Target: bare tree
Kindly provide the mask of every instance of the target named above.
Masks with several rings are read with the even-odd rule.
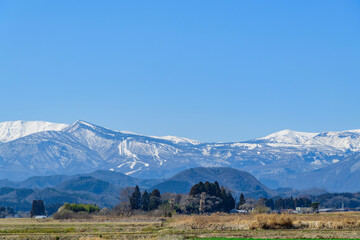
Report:
[[[129,187],[122,189],[119,195],[120,203],[116,206],[113,209],[116,215],[121,216],[128,216],[132,215],[132,211],[130,203],[131,194],[134,192],[134,188],[130,187]]]

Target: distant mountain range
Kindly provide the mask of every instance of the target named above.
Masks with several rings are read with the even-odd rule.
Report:
[[[97,170],[97,171],[90,173],[71,175],[61,175],[39,176],[34,176],[24,180],[20,181],[0,180],[0,188],[3,187],[19,188],[40,189],[49,188],[53,187],[64,190],[76,190],[65,187],[66,186],[73,187],[83,181],[86,180],[94,179],[111,184],[113,186],[118,189],[126,187],[133,187],[137,185],[143,189],[147,189],[163,181],[159,179],[140,179],[136,178],[117,172],[106,170]],[[84,189],[84,191],[89,191],[88,189]],[[78,192],[83,190],[77,189]]]
[[[188,194],[192,186],[201,181],[203,182],[208,181],[213,182],[218,181],[220,185],[225,187],[231,191],[235,197],[239,197],[240,193],[244,193],[246,197],[256,198],[263,197],[272,197],[278,195],[285,195],[284,193],[269,189],[261,183],[251,174],[238,170],[230,168],[207,168],[201,167],[182,171],[171,178],[166,180],[139,179],[120,173],[112,171],[99,170],[89,174],[67,175],[38,176],[29,178],[24,181],[16,182],[6,180],[0,181],[0,206],[9,206],[13,207],[17,210],[29,210],[33,199],[43,199],[46,205],[61,204],[68,202],[87,203],[96,204],[101,207],[111,207],[119,203],[119,193],[122,188],[129,187],[139,186],[141,190],[146,190],[159,189],[161,193],[181,193]]]
[[[170,136],[161,137],[147,136],[121,131],[115,131],[82,121],[78,121],[70,125],[41,122],[32,122],[16,121],[0,123],[0,178],[14,180],[20,180],[37,175],[47,175],[78,174],[100,170],[109,170],[140,178],[168,178],[185,169],[196,167],[232,167],[251,173],[266,185],[273,188],[282,187],[310,188],[315,187],[325,188],[332,191],[360,191],[358,184],[360,180],[360,130],[353,130],[337,132],[311,133],[304,133],[287,130],[275,133],[265,137],[243,142],[223,143],[203,143],[189,139]]]

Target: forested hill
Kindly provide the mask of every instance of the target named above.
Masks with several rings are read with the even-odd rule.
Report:
[[[247,172],[231,168],[226,167],[210,168],[201,167],[197,168],[193,168],[185,170],[179,173],[163,182],[158,184],[153,187],[158,189],[162,192],[183,193],[188,193],[193,185],[201,181],[204,182],[208,181],[213,182],[217,181],[221,185],[227,188],[233,192],[236,196],[243,193],[250,197],[256,198],[263,197],[270,197],[274,196],[278,194],[275,190],[270,189],[264,185],[253,176]]]

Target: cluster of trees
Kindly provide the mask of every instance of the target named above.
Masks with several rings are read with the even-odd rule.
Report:
[[[15,214],[15,210],[11,207],[7,207],[1,206],[0,209],[0,218],[4,218],[8,216],[11,216]]]
[[[30,212],[30,216],[32,217],[42,215],[46,215],[45,210],[44,204],[43,200],[33,200],[32,205],[31,211]]]
[[[264,202],[264,205],[272,210],[275,209],[279,209],[277,210],[284,209],[296,209],[296,207],[311,207],[312,202],[310,199],[306,198],[295,198],[295,199],[292,197],[288,198],[279,198],[275,199],[269,198],[271,199],[266,198],[262,198],[258,200]]]
[[[360,206],[360,193],[326,193],[321,195],[312,197],[313,201],[315,201],[320,202],[322,207],[327,208],[343,208],[341,207],[350,208],[359,208]]]
[[[180,194],[170,194],[166,193],[162,195],[156,189],[149,195],[145,190],[142,195],[138,187],[132,190],[130,200],[131,209],[142,209],[146,211],[151,211],[155,209],[167,209],[167,211],[174,211],[187,214],[198,213],[221,212],[228,212],[235,207],[235,200],[230,192],[216,182],[212,183],[208,182],[199,182],[192,187],[188,195]],[[267,212],[271,210],[294,209],[297,207],[312,207],[315,211],[320,207],[332,207],[341,208],[342,206],[355,208],[360,206],[360,193],[345,193],[325,194],[315,197],[299,197],[295,198],[291,197],[285,198],[280,197],[266,198],[261,198],[257,200],[245,197],[243,193],[241,193],[235,208],[249,210],[254,209],[259,212]]]
[[[162,204],[160,191],[157,189],[155,189],[149,194],[146,190],[142,195],[138,186],[136,186],[133,193],[131,195],[129,200],[130,204],[130,209],[135,210],[141,209],[145,211],[151,211],[156,209]]]
[[[114,208],[118,215],[130,215],[136,211],[143,210],[141,211],[151,212],[151,214],[160,214],[164,216],[171,216],[172,212],[184,213],[189,214],[194,213],[223,212],[228,212],[235,207],[235,200],[230,192],[216,182],[212,183],[208,182],[200,182],[193,186],[188,194],[172,194],[168,193],[161,195],[159,189],[154,189],[150,194],[147,191],[141,192],[138,186],[131,189],[128,188],[123,190],[120,196],[121,201],[119,205]]]
[[[259,208],[264,207],[264,212],[266,209],[271,210],[292,209],[296,209],[296,207],[310,207],[317,208],[312,200],[308,198],[304,197],[295,198],[295,200],[293,197],[287,198],[276,197],[272,198],[261,198],[257,200],[257,201],[253,199],[249,199],[246,201],[244,196],[245,195],[241,194],[239,200],[239,202],[237,206],[237,209],[247,209],[247,210],[255,208]]]
[[[221,188],[217,181],[213,183],[207,182],[200,182],[192,187],[189,193],[188,203],[185,211],[187,213],[196,213],[215,212],[219,211],[224,212],[228,212],[235,207],[235,200],[230,192],[231,191],[226,190],[223,186]]]

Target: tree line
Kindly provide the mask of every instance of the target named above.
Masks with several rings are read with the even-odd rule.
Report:
[[[311,199],[304,197],[295,198],[291,197],[287,198],[276,197],[272,198],[261,198],[257,200],[251,199],[245,200],[243,193],[241,193],[237,207],[237,209],[246,209],[248,210],[253,209],[257,207],[264,207],[269,209],[270,210],[275,210],[290,209],[294,210],[298,207],[314,207],[314,203]]]
[[[154,189],[150,194],[145,190],[142,195],[138,186],[136,186],[133,193],[131,195],[129,200],[131,209],[134,210],[142,209],[144,211],[151,211],[156,209],[162,204],[161,199],[161,195],[159,189]]]
[[[230,192],[216,182],[212,183],[208,182],[199,182],[192,187],[188,195],[180,194],[166,194],[162,196],[159,190],[155,188],[150,194],[145,190],[142,194],[138,186],[136,186],[129,196],[128,205],[132,211],[136,210],[151,211],[159,209],[163,210],[168,215],[173,211],[179,213],[191,214],[192,213],[223,212],[228,212],[235,207],[235,200]],[[118,206],[119,210],[125,210],[126,206],[125,201]]]
[[[254,210],[260,212],[269,212],[272,210],[295,209],[299,207],[318,209],[321,204],[324,207],[331,207],[335,205],[337,207],[359,206],[360,193],[326,194],[314,197],[279,197],[254,199],[246,198],[241,192],[237,202],[230,191],[215,181],[214,183],[206,182],[200,182],[192,186],[188,194],[162,193],[157,189],[141,191],[139,187],[122,189],[120,196],[120,201],[119,205],[105,211],[117,215],[123,215],[141,214],[141,212],[147,212],[154,216],[168,216],[175,212],[182,214],[197,214],[217,212],[229,212],[233,209]],[[51,205],[51,213],[48,209],[44,209],[44,202],[41,200],[34,200],[32,205],[31,216],[41,215],[45,215],[46,211],[50,215],[56,211],[61,205],[65,210],[69,210],[74,213],[86,213],[91,214],[100,212],[100,209],[95,205],[71,204],[60,205],[62,204]],[[5,212],[0,209],[0,213]]]

